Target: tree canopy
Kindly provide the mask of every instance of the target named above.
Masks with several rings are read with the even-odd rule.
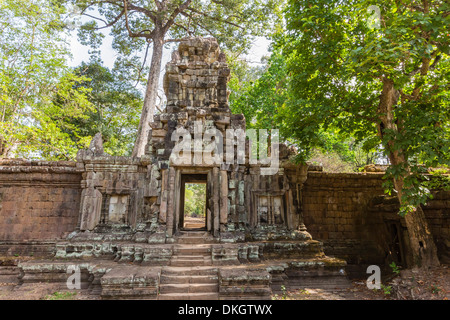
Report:
[[[182,38],[197,36],[212,36],[218,39],[222,46],[233,51],[246,52],[249,48],[253,37],[267,34],[278,26],[279,8],[282,2],[273,0],[209,0],[205,1],[197,0],[177,0],[173,1],[165,0],[102,0],[93,2],[89,0],[73,0],[85,17],[90,18],[79,30],[80,39],[86,44],[90,45],[94,50],[98,50],[103,35],[98,30],[105,28],[110,28],[113,39],[113,48],[118,52],[123,63],[136,66],[136,75],[140,78],[144,69],[146,58],[142,63],[140,57],[145,48],[145,56],[152,45],[152,57],[149,70],[145,96],[134,149],[133,156],[142,156],[144,151],[150,129],[149,124],[153,119],[156,105],[157,91],[159,84],[163,46],[168,43],[178,41]]]
[[[406,3],[386,0],[377,3],[375,9],[370,1],[345,1],[333,2],[317,0],[289,1],[286,12],[287,30],[282,43],[283,53],[286,57],[289,80],[290,99],[280,111],[283,122],[282,132],[302,145],[301,153],[305,154],[321,141],[320,130],[336,129],[342,134],[352,136],[358,141],[365,141],[366,147],[381,144],[390,161],[387,187],[396,193],[401,204],[401,214],[405,215],[411,242],[413,264],[432,264],[436,262],[435,248],[420,206],[429,197],[429,191],[423,185],[423,173],[427,166],[449,165],[450,147],[448,82],[450,69],[449,46],[450,7],[447,1],[414,1]]]
[[[0,3],[0,78],[0,102],[1,110],[0,133],[0,156],[20,156],[32,158],[63,159],[73,159],[78,149],[86,145],[90,142],[78,136],[77,128],[65,121],[69,118],[83,118],[85,113],[90,107],[83,90],[75,90],[73,86],[84,79],[75,75],[67,64],[69,53],[68,47],[65,41],[61,16],[66,10],[57,3],[39,0],[28,1],[6,0]],[[71,139],[71,135],[76,137],[76,141]],[[72,131],[70,135],[65,132]]]
[[[97,132],[101,132],[104,143],[104,149],[106,153],[113,155],[131,155],[139,121],[140,111],[142,107],[143,98],[141,93],[129,80],[126,73],[119,66],[111,70],[104,66],[98,61],[93,60],[89,63],[83,63],[75,69],[75,74],[87,79],[76,86],[79,88],[84,88],[88,89],[87,98],[92,105],[92,110],[86,111],[86,117],[79,119],[73,119],[73,123],[79,130],[81,135],[93,137]]]

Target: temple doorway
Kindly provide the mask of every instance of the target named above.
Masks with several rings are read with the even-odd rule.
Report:
[[[179,224],[182,230],[187,231],[206,230],[207,224],[207,174],[188,174],[186,175],[182,175],[181,182],[181,189],[180,200],[181,207],[180,222]]]

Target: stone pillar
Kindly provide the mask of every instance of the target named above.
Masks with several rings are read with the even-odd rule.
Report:
[[[101,192],[92,187],[82,190],[82,201],[80,211],[81,218],[80,229],[82,231],[89,230],[93,230],[97,226],[100,221],[102,202],[102,196]]]
[[[175,169],[172,167],[169,168],[168,179],[168,188],[167,211],[167,234],[168,238],[173,236],[175,223],[174,218],[175,202],[176,198],[175,196],[176,192],[175,187]]]
[[[228,216],[228,180],[227,171],[221,169],[220,174],[220,224],[223,225],[227,224]]]
[[[162,169],[161,172],[161,196],[160,194],[161,199],[159,215],[159,221],[164,224],[167,222],[167,208],[168,188],[168,170],[166,169]]]
[[[173,229],[175,232],[179,230],[182,226],[180,226],[180,222],[181,218],[180,219],[181,211],[180,197],[181,189],[181,174],[180,170],[175,170],[174,197],[173,211],[174,217],[174,227]]]
[[[212,218],[213,228],[212,232],[214,237],[216,237],[220,234],[218,234],[220,226],[220,219],[219,221],[220,215],[220,208],[219,204],[220,194],[219,168],[218,167],[214,167],[212,171],[212,175],[213,183],[212,182],[213,190],[213,207]]]
[[[213,203],[213,176],[211,171],[209,171],[207,175],[207,179],[206,198],[206,206],[207,204],[206,213],[206,223],[207,231],[211,232],[213,227],[212,219]]]
[[[296,183],[297,203],[297,207],[299,218],[299,223],[298,230],[301,231],[307,231],[307,229],[304,223],[303,211],[302,204],[302,193],[303,183],[301,184]]]

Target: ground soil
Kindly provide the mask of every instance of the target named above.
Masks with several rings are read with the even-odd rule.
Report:
[[[368,289],[365,280],[353,280],[349,288],[336,290],[325,290],[310,288],[299,290],[287,291],[272,297],[277,300],[379,300],[448,300],[450,297],[450,269],[448,265],[441,265],[440,267],[425,271],[423,270],[404,270],[383,282],[380,290]]]

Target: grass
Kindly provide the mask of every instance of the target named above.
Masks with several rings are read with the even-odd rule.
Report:
[[[77,294],[76,292],[55,292],[51,295],[47,295],[49,296],[44,297],[44,300],[73,300]]]

